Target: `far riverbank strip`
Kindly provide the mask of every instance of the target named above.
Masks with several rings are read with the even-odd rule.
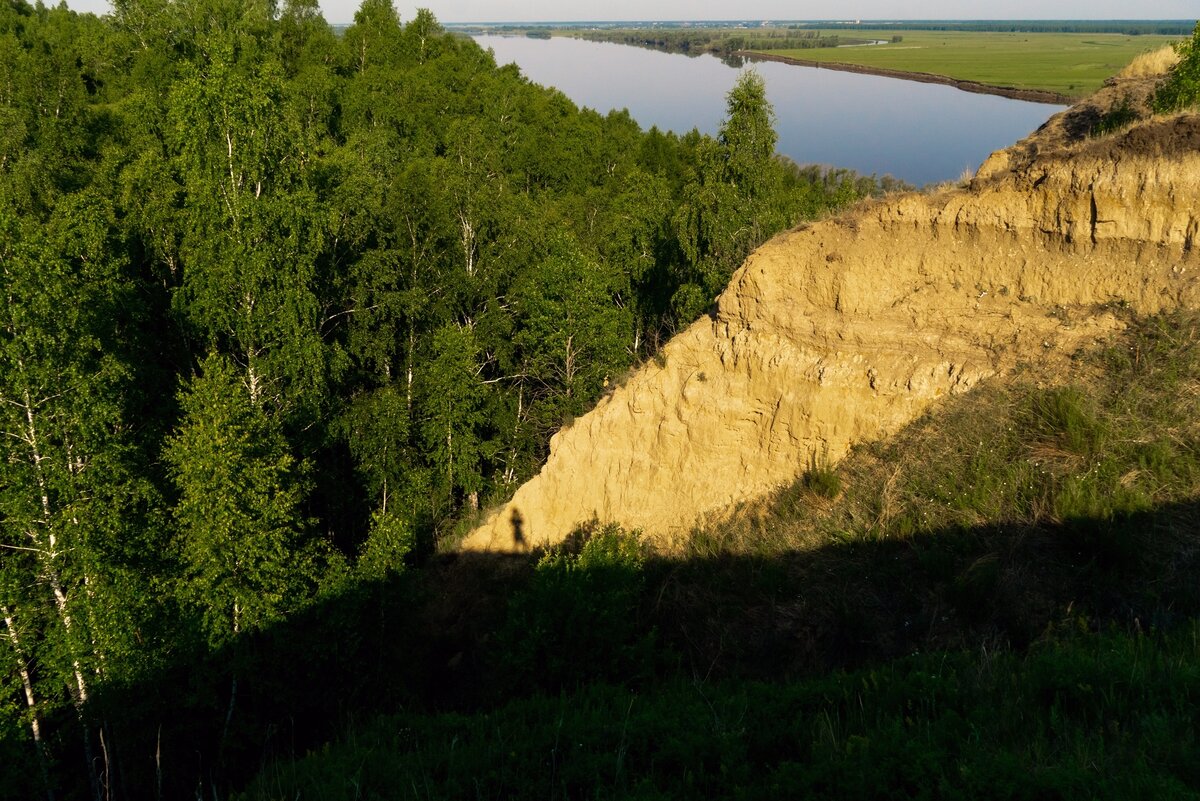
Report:
[[[754,51],[736,51],[732,54],[752,60],[772,61],[802,66],[887,77],[919,82],[951,86],[967,92],[993,95],[1032,102],[1060,105],[1070,105],[1076,102],[1077,98],[1051,91],[998,86],[936,74],[916,72],[836,62],[809,60]]]

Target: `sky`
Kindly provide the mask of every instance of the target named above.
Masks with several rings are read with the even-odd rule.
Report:
[[[567,0],[427,0],[417,3],[396,0],[396,7],[404,21],[412,18],[417,7],[428,7],[441,22],[619,20],[792,19],[815,20],[896,19],[1195,19],[1200,13],[1196,0],[1146,0],[1133,4],[1126,0],[996,0],[987,4],[968,3],[963,0],[771,0]],[[319,0],[328,23],[349,23],[360,0]],[[72,9],[103,14],[111,9],[107,0],[66,0]]]

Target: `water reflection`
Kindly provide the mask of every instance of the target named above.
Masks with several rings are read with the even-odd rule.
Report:
[[[852,168],[862,173],[891,174],[917,185],[959,177],[964,170],[976,168],[988,154],[1025,136],[1062,107],[964,92],[951,87],[762,61],[754,66],[764,77],[778,117],[779,151],[800,163],[818,163]],[[499,64],[515,62],[532,81],[557,87],[578,104],[602,111],[626,108],[641,125],[683,132],[696,128],[714,134],[725,112],[725,95],[734,83],[742,64],[730,65],[710,55],[689,57],[622,45],[561,38],[541,40],[518,37],[479,36],[479,44],[494,51]]]

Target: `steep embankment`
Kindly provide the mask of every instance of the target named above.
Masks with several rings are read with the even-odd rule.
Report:
[[[1200,305],[1200,119],[1188,116],[1152,121],[1105,140],[1080,139],[1071,129],[1079,110],[1058,116],[1045,131],[989,159],[969,189],[898,197],[779,236],[755,252],[734,276],[713,317],[699,320],[588,414],[554,437],[545,468],[464,541],[468,549],[510,549],[555,542],[592,518],[642,529],[662,540],[684,533],[700,518],[794,480],[813,459],[838,460],[852,444],[891,435],[941,396],[969,389],[983,378],[1011,371],[1023,362],[1060,363],[1067,370],[1070,354],[1120,326],[1104,304],[1124,303],[1140,313]]]

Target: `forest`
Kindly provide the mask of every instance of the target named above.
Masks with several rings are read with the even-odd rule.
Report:
[[[817,30],[801,30],[798,26],[780,27],[696,28],[660,27],[604,28],[569,33],[588,40],[639,46],[666,52],[699,55],[707,53],[727,57],[744,50],[782,50],[828,48],[871,43],[869,39],[839,35]]]
[[[745,254],[775,232],[880,191],[880,182],[844,171],[802,168],[778,158],[762,79],[748,72],[729,94],[726,119],[717,137],[641,130],[627,113],[580,110],[559,92],[534,85],[467,38],[448,34],[426,10],[402,22],[389,0],[364,0],[349,28],[335,33],[312,0],[115,0],[113,14],[101,17],[19,0],[0,0],[0,268],[6,300],[0,333],[0,798],[216,798],[245,779],[284,738],[294,750],[322,741],[348,714],[422,692],[393,648],[423,646],[372,639],[385,611],[405,608],[404,588],[380,602],[389,578],[419,571],[485,508],[507,496],[545,460],[549,437],[709,307]]]

